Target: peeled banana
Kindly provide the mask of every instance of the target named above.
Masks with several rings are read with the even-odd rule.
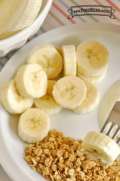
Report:
[[[27,58],[27,62],[28,64],[35,63],[41,65],[45,72],[46,72],[48,79],[52,79],[58,76],[59,74],[62,70],[63,66],[63,62],[61,54],[59,53],[53,45],[47,43],[43,43],[39,45],[38,45],[31,50]]]
[[[5,0],[3,1],[4,0],[0,1],[0,33],[3,26],[4,28],[4,26],[8,21],[9,19],[12,15],[13,14],[15,13],[17,7],[19,6],[20,0],[11,0],[13,1],[9,0]],[[4,35],[3,33],[3,36],[1,32],[0,34],[0,39],[4,39],[5,38]]]
[[[103,98],[100,104],[99,109],[98,116],[99,114],[99,124],[100,128],[102,128],[105,122],[108,118],[108,117],[114,106],[117,101],[120,101],[120,80],[117,81],[108,89]],[[120,136],[120,133],[119,134]]]
[[[33,105],[33,99],[29,98],[26,98],[19,95],[17,90],[16,87],[15,80],[13,79],[5,83],[1,90],[1,102],[4,107],[9,113],[14,114],[19,114],[24,112],[28,109]]]
[[[101,156],[104,159],[110,163],[114,162],[114,161],[118,156],[120,153],[120,148],[116,142],[109,137],[102,133],[100,133],[95,131],[92,131],[88,132],[88,133],[83,141],[82,146],[88,150],[90,151],[94,151],[98,153],[100,157]]]
[[[93,85],[93,84],[86,80],[84,80],[84,82],[87,88],[86,96],[84,100],[79,107],[77,107],[74,109],[72,111],[78,114],[81,114],[89,112],[95,109],[99,102],[99,92],[98,88]]]
[[[53,91],[52,93],[55,100],[60,106],[64,108],[73,109],[79,106],[83,101],[85,99],[86,93],[87,88],[86,87],[84,82],[80,78],[73,76],[66,76],[68,77],[64,77],[60,79],[59,79],[53,87]]]
[[[77,62],[77,71],[81,74],[85,76],[99,76],[105,72],[107,71],[109,59],[109,53],[106,47],[100,43],[95,41],[88,41],[81,43],[77,48],[77,54],[76,52]]]
[[[76,55],[75,46],[73,45],[66,45],[62,46],[61,50],[62,52],[64,63],[63,69],[64,75],[64,76],[68,76],[72,75],[76,76]]]
[[[97,76],[85,76],[81,74],[78,72],[77,71],[77,76],[84,80],[87,80],[93,84],[99,83],[99,82],[103,80],[106,75],[106,72],[101,75]]]
[[[22,30],[32,24],[32,23],[35,19],[39,12],[42,2],[42,0],[34,0],[36,1],[30,0],[4,0],[0,5],[0,38],[1,40],[9,37],[13,35],[21,30]]]
[[[52,94],[53,88],[54,84],[55,86],[56,81],[52,80],[48,80],[48,84],[47,91],[45,95],[43,97],[34,99],[34,105],[38,108],[44,111],[49,115],[53,115],[56,114],[61,111],[62,107],[58,105],[54,99]]]
[[[46,94],[47,86],[47,76],[45,72],[41,66],[37,64],[29,64],[21,66],[17,72],[15,79],[17,89],[20,95],[24,96],[22,97],[33,98],[37,98],[41,97]]]
[[[18,126],[18,134],[20,138],[24,141],[27,141],[29,143],[36,143],[42,140],[46,136],[47,136],[50,126],[50,123],[48,115],[43,111],[37,108],[32,108],[30,109],[29,109],[24,113],[20,116]]]

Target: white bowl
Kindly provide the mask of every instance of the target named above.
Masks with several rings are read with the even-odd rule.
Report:
[[[16,34],[6,39],[0,41],[0,57],[2,57],[6,55],[6,54],[12,50],[17,49],[21,47],[26,43],[27,39],[33,35],[38,31],[47,15],[50,8],[52,4],[52,0],[43,0],[42,2],[42,6],[40,12],[38,16],[32,24],[28,27]]]

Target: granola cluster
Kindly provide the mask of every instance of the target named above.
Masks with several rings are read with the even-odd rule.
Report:
[[[56,181],[104,181],[102,180],[109,181],[120,181],[120,162],[117,158],[111,166],[108,166],[104,163],[102,163],[101,159],[97,158],[96,160],[91,159],[90,153],[81,147],[82,141],[83,140],[78,141],[69,137],[64,137],[63,133],[56,130],[49,132],[48,136],[44,138],[44,140],[38,143],[34,144],[30,144],[25,150],[25,159],[31,167],[33,170],[37,170],[38,172],[42,173],[45,178],[49,180]],[[96,155],[92,155],[93,157]]]

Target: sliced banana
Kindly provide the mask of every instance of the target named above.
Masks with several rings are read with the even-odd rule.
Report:
[[[85,76],[98,76],[102,74],[107,71],[108,64],[109,60],[109,53],[106,47],[100,43],[95,41],[88,41],[81,43],[77,48],[77,54],[76,52],[77,60],[77,68],[79,73]]]
[[[29,26],[30,26],[37,16],[39,12],[42,2],[42,0],[34,0],[36,1],[30,0],[4,0],[2,4],[1,3],[0,12],[0,39],[4,39],[7,38]]]
[[[84,83],[84,81],[77,77],[73,76],[68,76],[63,78],[62,78],[57,81],[53,88],[53,92],[52,93],[55,100],[60,106],[65,108],[72,109],[73,109],[79,106],[83,101],[85,99],[86,93],[87,88],[86,87]]]
[[[61,54],[62,54],[61,51],[60,47],[59,47],[55,45],[54,44],[55,49]]]
[[[99,83],[100,82],[105,78],[106,74],[106,72],[101,75],[97,76],[85,76],[81,74],[78,72],[77,71],[77,76],[84,80],[87,80],[93,84]]]
[[[20,138],[24,141],[27,141],[29,143],[36,143],[44,139],[45,135],[46,137],[50,128],[50,123],[48,115],[43,111],[37,108],[32,108],[30,109],[29,109],[24,113],[20,116],[18,126],[18,134]]]
[[[63,73],[64,71],[64,76],[68,76],[72,75],[76,76],[76,55],[75,46],[73,45],[64,45],[64,47],[63,45],[61,49],[62,53],[64,62]]]
[[[86,80],[84,80],[84,82],[87,88],[86,96],[84,100],[79,107],[77,107],[74,109],[72,111],[78,114],[81,114],[89,112],[95,109],[99,102],[99,92],[98,88],[93,85],[93,84]]]
[[[14,114],[19,114],[24,112],[28,109],[33,105],[33,99],[26,98],[19,95],[17,89],[16,90],[16,85],[14,79],[13,80],[9,80],[9,81],[5,83],[1,90],[1,102],[4,107],[9,113]]]
[[[54,99],[52,94],[53,88],[54,84],[55,86],[56,81],[50,80],[48,80],[48,85],[46,94],[42,97],[40,98],[34,99],[34,104],[37,108],[41,109],[47,113],[48,115],[52,115],[56,114],[61,111],[62,107],[58,105]]]
[[[62,56],[60,54],[53,45],[47,43],[43,43],[43,44],[38,45],[31,50],[27,58],[27,62],[28,64],[35,63],[36,63],[42,66],[45,71],[47,75],[48,79],[52,79],[58,76],[61,71],[62,71],[63,65]]]
[[[120,148],[116,142],[109,137],[104,134],[94,131],[92,131],[88,132],[88,133],[83,141],[82,146],[88,150],[91,151],[95,151],[104,159],[110,163],[111,163],[117,158],[120,153]]]
[[[16,84],[17,89],[20,95],[24,97],[33,98],[37,98],[41,97],[46,94],[47,86],[47,76],[45,72],[41,66],[37,64],[26,64],[28,65],[24,65],[20,67],[15,78]]]
[[[0,4],[3,3],[4,0],[0,0]]]

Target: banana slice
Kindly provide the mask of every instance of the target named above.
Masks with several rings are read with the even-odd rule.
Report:
[[[76,57],[77,55],[77,68],[79,73],[85,76],[98,76],[102,74],[107,71],[108,64],[109,60],[109,53],[106,47],[100,43],[95,41],[88,41],[81,43],[77,48],[77,52]]]
[[[45,135],[46,137],[50,128],[50,123],[48,115],[43,111],[37,108],[32,108],[30,109],[29,109],[24,113],[20,116],[18,126],[18,134],[20,138],[24,141],[27,141],[29,143],[36,143],[44,139]]]
[[[0,8],[0,38],[1,40],[9,37],[32,24],[33,20],[34,21],[38,14],[42,3],[42,0],[34,0],[36,1],[30,0],[4,0],[1,5]]]
[[[110,163],[111,163],[117,158],[120,153],[120,148],[116,142],[109,137],[104,134],[94,131],[90,131],[86,136],[84,140],[83,141],[82,146],[88,150],[91,151],[95,151],[104,159]]]
[[[5,83],[1,90],[1,102],[3,106],[9,113],[14,114],[19,114],[24,112],[28,109],[33,105],[33,99],[25,98],[19,95],[17,91],[16,86],[14,79],[12,80],[11,80]]]
[[[77,107],[74,109],[72,111],[78,114],[81,114],[89,112],[95,109],[99,102],[99,92],[98,88],[93,85],[93,84],[86,80],[84,80],[84,82],[87,88],[86,96],[84,100],[79,107]]]
[[[47,75],[48,79],[52,79],[58,76],[61,71],[62,71],[63,65],[62,57],[59,52],[55,49],[53,45],[45,43],[44,43],[42,44],[41,44],[33,48],[30,52],[27,58],[27,62],[28,64],[35,63],[36,63],[42,66],[45,71]]]
[[[87,90],[83,80],[80,79],[80,78],[73,76],[69,76],[62,78],[58,80],[56,84],[54,85],[52,95],[53,93],[53,96],[56,102],[62,107],[70,109],[73,109],[77,107],[82,103],[85,98],[86,94],[86,90]]]
[[[63,69],[64,73],[64,76],[68,76],[72,75],[76,76],[76,55],[75,46],[73,45],[63,45],[61,49],[64,61],[64,71]]]
[[[101,81],[105,78],[106,74],[106,72],[98,76],[85,76],[81,74],[78,72],[77,71],[77,76],[84,80],[87,80],[93,84],[99,83]]]
[[[60,47],[59,47],[55,45],[54,44],[55,49],[62,55]]]
[[[0,5],[3,1],[5,0],[0,0]]]
[[[19,69],[15,78],[16,84],[16,86],[20,95],[22,95],[23,97],[32,98],[30,97],[37,98],[41,97],[46,94],[47,86],[47,77],[45,72],[40,65],[36,64],[30,64],[28,65],[24,65],[21,67]]]
[[[61,111],[62,107],[59,106],[55,101],[52,94],[53,88],[54,84],[55,86],[56,81],[50,80],[48,80],[48,85],[46,95],[43,96],[43,97],[36,99],[34,99],[34,104],[37,108],[41,109],[47,113],[48,115],[52,115],[56,114]]]

